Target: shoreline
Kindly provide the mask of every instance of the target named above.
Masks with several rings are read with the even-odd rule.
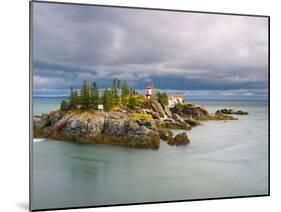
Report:
[[[188,131],[195,127],[200,127],[200,121],[220,121],[237,120],[236,115],[237,111],[230,109],[223,109],[219,110],[215,113],[210,113],[201,105],[195,104],[188,102],[178,105],[170,109],[166,107],[162,107],[156,100],[150,100],[148,106],[130,112],[118,111],[105,112],[96,110],[92,112],[82,111],[65,112],[60,110],[50,112],[46,114],[36,115],[33,116],[33,138],[37,138],[68,141],[86,144],[110,144],[123,146],[127,146],[133,148],[147,148],[156,149],[160,148],[160,138],[171,145],[184,145],[189,144]],[[171,131],[174,129],[183,129],[184,133],[174,135]],[[242,111],[240,115],[249,114]],[[235,117],[231,115],[234,113]],[[230,114],[225,114],[227,112]]]

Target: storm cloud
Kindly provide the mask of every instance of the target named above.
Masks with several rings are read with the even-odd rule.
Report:
[[[130,84],[138,89],[143,89],[147,81],[152,82],[158,89],[166,89],[198,91],[215,90],[238,90],[242,92],[228,92],[243,95],[252,93],[258,96],[261,90],[267,91],[268,71],[268,19],[263,17],[236,16],[162,11],[75,5],[40,3],[34,3],[33,14],[33,53],[34,93],[49,94],[55,91],[59,94],[63,94],[70,86],[79,87],[84,79],[91,81],[96,80],[101,87],[111,86],[111,79],[127,80]]]

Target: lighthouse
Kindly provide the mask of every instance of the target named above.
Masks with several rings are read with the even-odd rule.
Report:
[[[147,99],[150,99],[152,95],[152,85],[149,83],[147,83],[146,90],[146,95],[145,95]]]

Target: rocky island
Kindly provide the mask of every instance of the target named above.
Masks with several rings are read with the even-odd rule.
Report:
[[[168,95],[164,92],[158,92],[149,96],[143,96],[130,87],[124,81],[122,88],[119,80],[114,80],[113,85],[111,89],[105,89],[101,98],[95,81],[90,87],[85,80],[78,96],[78,91],[71,88],[70,96],[68,100],[62,100],[60,109],[44,114],[33,116],[33,134],[34,138],[50,138],[56,140],[70,141],[87,144],[110,144],[119,145],[137,148],[147,148],[156,149],[160,147],[160,139],[164,140],[171,145],[181,145],[188,144],[190,141],[186,133],[184,132],[174,136],[170,129],[178,129],[191,130],[191,128],[200,125],[200,120],[234,120],[238,119],[228,114],[236,114],[245,115],[246,113],[242,111],[233,112],[225,109],[220,110],[213,114],[209,113],[203,106],[187,102],[176,104],[171,107],[168,103]]]

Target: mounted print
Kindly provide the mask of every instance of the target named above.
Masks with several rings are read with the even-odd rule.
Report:
[[[30,210],[47,210],[169,202],[244,197],[269,196],[269,17],[260,15],[248,15],[141,8],[65,3],[30,1],[30,169]]]

